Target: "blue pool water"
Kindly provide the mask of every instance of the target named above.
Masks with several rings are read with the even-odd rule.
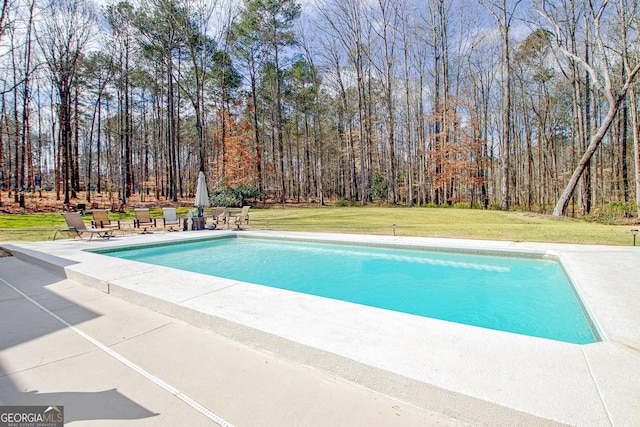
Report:
[[[105,253],[111,256],[237,280],[454,322],[579,344],[591,343],[599,340],[559,263],[541,259],[449,253],[316,243],[242,238],[225,238],[189,243],[111,251]]]

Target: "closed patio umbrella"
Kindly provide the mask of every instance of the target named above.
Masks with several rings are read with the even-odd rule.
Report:
[[[196,195],[194,205],[199,208],[199,214],[201,214],[201,208],[209,206],[209,199],[206,181],[205,177],[204,172],[200,171],[199,174],[197,185]]]

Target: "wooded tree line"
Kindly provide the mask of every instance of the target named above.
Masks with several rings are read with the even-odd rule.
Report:
[[[499,0],[311,0],[302,6],[293,0],[148,0],[142,3],[124,1],[98,5],[87,0],[0,0],[0,187],[11,190],[16,201],[20,192],[51,186],[65,203],[106,193],[123,201],[152,194],[172,201],[193,194],[198,172],[204,170],[211,188],[242,183],[256,188],[263,198],[283,202],[390,203],[412,205],[462,204],[475,207],[585,214],[614,200],[640,206],[640,167],[636,77],[640,67],[637,1]]]

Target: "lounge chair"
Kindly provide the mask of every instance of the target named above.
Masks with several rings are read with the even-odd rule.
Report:
[[[173,228],[174,225],[180,227],[180,219],[177,215],[177,211],[175,207],[166,207],[162,208],[163,212],[163,225],[165,229],[169,225],[170,227],[168,231],[179,231]]]
[[[91,214],[92,212],[92,226],[96,228],[103,228],[120,229],[120,221],[118,220],[113,222],[109,219],[108,215],[108,211],[105,209],[92,209]]]
[[[113,233],[113,229],[107,228],[87,228],[79,212],[66,212],[68,213],[63,213],[63,215],[67,224],[68,228],[57,230],[54,236],[53,240],[55,240],[58,233],[68,233],[70,237],[78,237],[82,239],[82,234],[89,233],[90,235],[89,241],[91,240],[95,234],[104,239],[109,239]]]
[[[134,225],[137,228],[144,227],[142,233],[142,234],[148,234],[147,227],[151,226],[156,227],[156,219],[151,217],[149,208],[138,208],[134,210],[135,214]]]
[[[249,222],[249,213],[250,206],[243,206],[241,211],[239,213],[231,214],[229,217],[228,221],[232,222],[236,226],[235,230],[242,230],[241,225],[244,221],[247,225]]]

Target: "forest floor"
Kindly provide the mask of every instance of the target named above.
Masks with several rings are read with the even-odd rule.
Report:
[[[34,192],[24,192],[24,208],[20,204],[20,194],[17,201],[14,192],[0,191],[0,214],[22,214],[59,212],[78,209],[78,205],[84,205],[84,209],[90,210],[92,208],[106,209],[110,210],[115,209],[119,209],[120,204],[116,193],[112,197],[107,193],[97,194],[92,197],[90,201],[87,201],[86,192],[79,192],[77,197],[70,200],[69,206],[65,206],[64,201],[64,195],[58,196],[55,191],[47,191],[43,190]],[[173,202],[164,198],[158,199],[153,196],[146,195],[142,196],[137,194],[130,198],[125,207],[129,209],[144,207],[179,207],[192,206],[194,197],[186,198],[182,199],[177,202]]]
[[[117,193],[109,194],[108,192],[93,194],[88,202],[86,191],[77,192],[77,197],[70,199],[69,207],[64,205],[64,194],[57,195],[56,191],[43,191],[24,192],[24,208],[20,204],[20,194],[16,200],[15,192],[0,191],[0,214],[22,214],[45,213],[55,213],[72,210],[108,209],[114,212],[122,211],[120,202]],[[193,207],[194,195],[180,198],[176,203],[164,197],[157,198],[152,195],[133,194],[123,208],[130,209],[141,208],[182,207]],[[319,207],[318,203],[310,202],[300,202],[294,201],[283,204],[272,200],[251,203],[255,207],[281,207],[285,206],[298,207]],[[79,205],[85,206],[79,209]]]

